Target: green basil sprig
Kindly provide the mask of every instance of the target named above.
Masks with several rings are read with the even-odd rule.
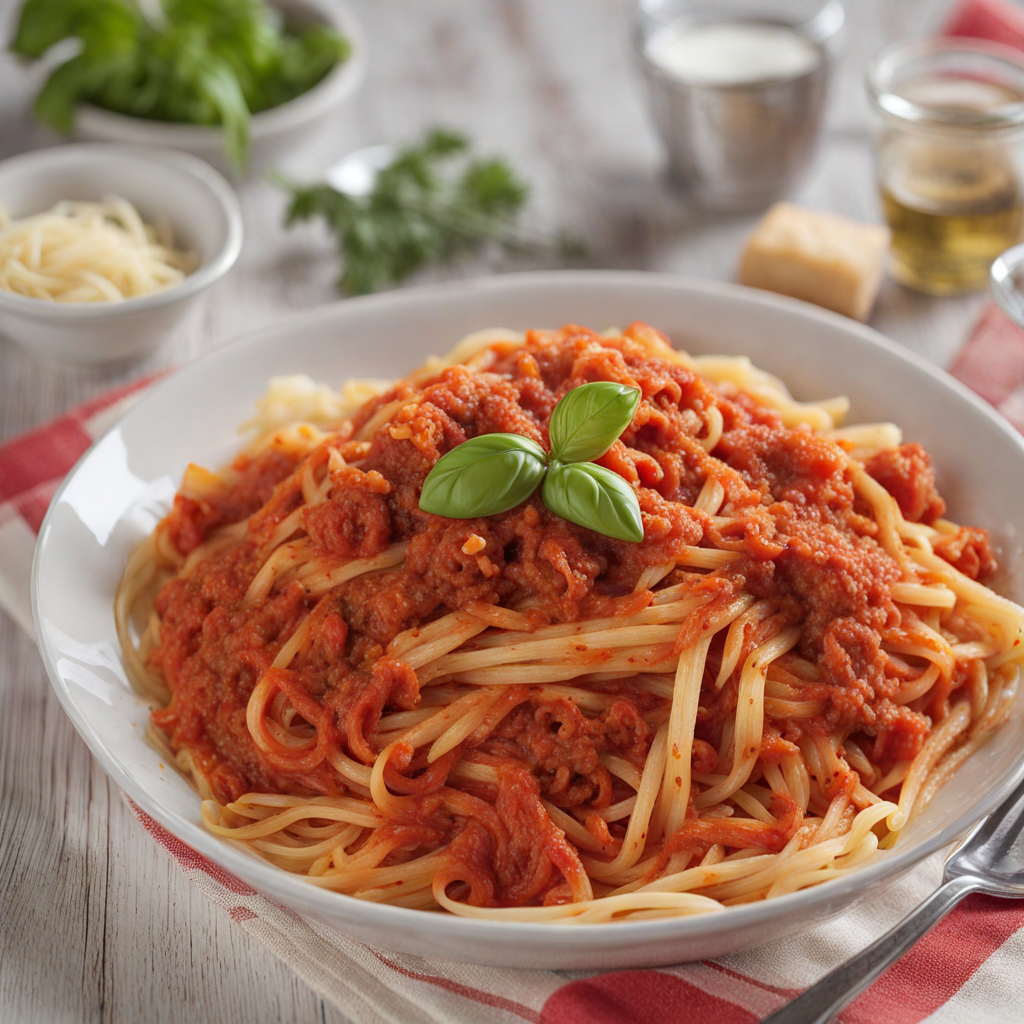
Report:
[[[636,413],[641,397],[639,389],[611,382],[602,381],[580,386],[569,391],[557,404],[550,417],[549,430],[553,457],[565,463],[589,462],[601,457],[609,450]]]
[[[471,518],[504,512],[524,502],[541,486],[541,501],[550,511],[574,523],[613,538],[635,542],[642,542],[644,534],[638,499],[632,488],[621,476],[591,461],[605,454],[633,418],[641,398],[640,389],[601,380],[580,386],[567,393],[556,406],[549,421],[550,457],[536,442],[515,433],[492,433],[470,439],[443,456],[425,478],[419,502],[420,510],[452,518]]]
[[[543,482],[540,499],[548,509],[563,518],[617,539],[636,542],[643,541],[644,533],[638,501],[635,492],[623,478],[612,471],[593,462],[562,463],[552,459]]]
[[[454,518],[471,518],[504,512],[527,500],[535,491],[544,477],[547,465],[547,455],[539,444],[521,435],[509,433],[494,433],[477,436],[459,445],[439,460],[423,483],[419,505],[422,510]]]

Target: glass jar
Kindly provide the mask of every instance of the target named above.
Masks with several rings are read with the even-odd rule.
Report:
[[[882,52],[869,69],[867,86],[876,114],[875,140],[877,176],[885,218],[892,232],[890,267],[893,277],[909,287],[932,294],[943,295],[984,287],[995,257],[1024,238],[1024,57],[1010,49],[983,41],[939,38],[895,45]]]

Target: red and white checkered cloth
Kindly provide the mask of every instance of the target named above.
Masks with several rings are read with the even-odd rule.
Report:
[[[941,877],[941,862],[932,857],[882,897],[801,935],[729,957],[659,969],[595,973],[509,970],[429,960],[374,949],[277,905],[184,845],[137,807],[132,807],[143,828],[171,855],[199,889],[357,1024],[409,1024],[529,1021],[538,1024],[742,1024],[758,1021],[892,926],[932,891]],[[1024,902],[974,895],[965,901],[895,966],[839,1016],[845,1024],[964,1024],[1020,1024],[1024,1013]],[[59,481],[94,439],[141,394],[148,382],[141,383],[84,405],[57,420],[0,448],[0,604],[30,632],[29,567],[35,534]],[[1024,334],[995,308],[985,313],[953,367],[956,375],[1024,426]]]
[[[78,406],[69,413],[0,446],[0,604],[30,636],[34,636],[30,603],[30,572],[36,537],[50,503],[62,480],[93,442],[117,420],[157,377],[151,376],[110,392]]]

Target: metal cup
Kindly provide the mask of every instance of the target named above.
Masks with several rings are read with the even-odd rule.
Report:
[[[634,40],[648,85],[653,116],[667,150],[670,181],[689,202],[711,210],[734,212],[758,210],[787,194],[808,169],[818,141],[832,67],[845,17],[841,0],[640,0]],[[817,47],[821,56],[811,69],[795,76],[728,84],[709,83],[677,77],[652,60],[647,45],[656,31],[677,22],[698,25],[742,22],[791,28]]]

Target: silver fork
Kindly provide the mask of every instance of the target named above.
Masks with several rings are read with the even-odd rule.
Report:
[[[943,882],[933,894],[895,927],[857,955],[832,971],[790,1003],[763,1020],[761,1024],[824,1024],[846,1006],[938,923],[961,899],[975,891],[1006,897],[1024,897],[1024,786],[1023,782],[1009,798],[978,827],[948,858],[945,865]]]

